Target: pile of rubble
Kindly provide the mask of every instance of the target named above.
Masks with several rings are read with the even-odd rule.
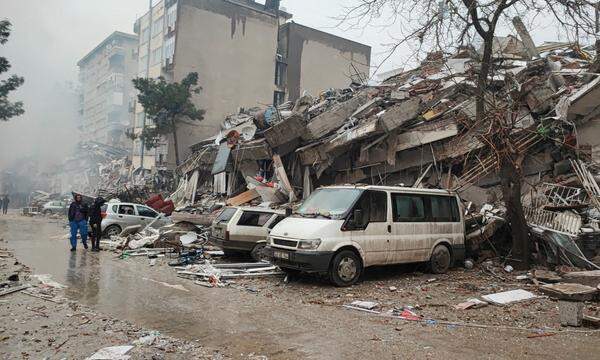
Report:
[[[194,153],[177,169],[183,179],[175,195],[179,209],[206,214],[215,210],[215,206],[194,206],[204,202],[208,193],[214,201],[218,195],[226,196],[226,205],[288,204],[308,196],[314,188],[333,184],[356,183],[441,188],[457,191],[469,209],[471,216],[470,248],[479,248],[504,226],[499,176],[494,172],[498,167],[498,157],[481,138],[489,123],[476,124],[475,100],[479,53],[474,48],[462,48],[452,54],[432,53],[417,68],[400,73],[375,86],[353,85],[346,89],[325,91],[316,98],[306,95],[295,102],[261,109],[243,110],[238,114],[227,117],[219,134],[193,146]],[[597,124],[592,121],[598,114],[597,100],[600,90],[600,78],[589,72],[596,50],[573,43],[548,43],[530,50],[514,36],[495,39],[493,75],[489,82],[489,97],[517,90],[524,101],[511,133],[516,150],[524,156],[521,168],[526,192],[523,197],[527,219],[540,242],[536,249],[537,255],[550,263],[565,264],[587,268],[596,266],[588,260],[596,257],[599,244],[600,187],[595,183],[599,173]]]

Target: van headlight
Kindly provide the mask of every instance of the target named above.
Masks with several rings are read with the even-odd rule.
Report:
[[[267,245],[272,245],[273,243],[272,239],[269,235],[269,237],[267,237],[267,242],[266,240]]]
[[[315,239],[311,240],[303,240],[299,241],[298,246],[299,249],[308,250],[315,250],[319,247],[321,243],[321,239]]]

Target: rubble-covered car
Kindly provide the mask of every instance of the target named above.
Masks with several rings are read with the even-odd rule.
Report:
[[[432,273],[445,273],[453,262],[464,259],[465,224],[460,199],[451,191],[412,188],[357,185],[346,185],[320,188],[304,201],[293,216],[287,218],[274,227],[269,236],[265,253],[269,261],[288,272],[298,271],[327,274],[336,286],[348,286],[357,282],[364,268],[369,266],[407,263],[428,262]]]
[[[67,213],[67,203],[63,201],[50,201],[45,203],[42,207],[42,213],[48,215],[55,214],[59,214],[63,215]]]
[[[268,234],[271,229],[285,218],[285,211],[259,207],[225,207],[214,221],[211,228],[211,242],[222,248],[226,255],[233,255],[237,253],[245,253],[249,254],[256,260],[262,260]]]
[[[131,226],[140,225],[143,227],[150,225],[154,228],[158,228],[172,223],[171,219],[147,206],[139,204],[114,202],[110,202],[102,207],[102,221],[101,226],[104,236],[108,238],[118,235],[126,228]]]

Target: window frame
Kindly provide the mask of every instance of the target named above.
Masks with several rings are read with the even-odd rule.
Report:
[[[136,205],[136,210],[138,214],[138,216],[148,218],[155,219],[159,217],[160,213],[153,209],[147,206],[141,205]],[[144,210],[146,209],[154,213],[156,215],[151,217],[142,215],[140,211],[140,210]]]
[[[366,189],[362,193],[351,207],[350,211],[346,217],[346,221],[344,223],[342,227],[342,231],[362,231],[366,230],[371,223],[388,223],[389,221],[388,215],[389,205],[389,195],[390,193],[384,190]],[[371,221],[371,212],[369,207],[368,221],[360,227],[356,226],[352,220],[354,215],[354,212],[361,203],[365,196],[370,196],[374,193],[385,194],[385,216],[384,220],[376,221]]]
[[[452,196],[440,195],[429,195],[430,207],[430,212],[429,216],[432,222],[437,223],[459,223],[461,220],[460,212],[457,201],[456,202],[456,197]],[[450,221],[443,220],[439,220],[433,217],[433,208],[432,199],[442,199],[446,200],[450,202],[450,207],[451,217]]]
[[[455,196],[449,195],[416,194],[412,193],[401,193],[391,192],[392,210],[392,221],[395,223],[423,223],[427,222],[432,223],[460,223],[461,219],[460,208]],[[416,219],[408,221],[403,220],[399,221],[396,216],[396,203],[394,199],[396,196],[415,197],[419,197],[423,200],[424,218],[422,219]],[[439,198],[447,199],[450,203],[452,215],[451,221],[439,220],[433,217],[432,199]]]
[[[119,204],[118,206],[118,210],[117,214],[119,215],[134,216],[138,216],[137,214],[137,210],[135,206],[133,205],[123,204]],[[121,211],[120,211],[122,207],[131,207],[133,210],[133,214],[121,213]]]
[[[427,195],[407,193],[391,192],[392,214],[392,223],[420,223],[429,222],[429,212],[428,210],[429,202],[427,199]],[[397,209],[397,204],[395,200],[396,197],[403,197],[420,198],[423,204],[423,218],[411,218],[406,220],[402,220],[397,217],[398,212]]]
[[[241,226],[257,228],[263,228],[272,219],[274,214],[265,212],[247,210],[243,210],[241,215],[236,224],[237,226]],[[241,224],[242,220],[246,219],[244,218],[246,214],[257,215],[258,215],[258,220],[257,225],[255,225]],[[262,215],[267,216],[268,214],[268,218],[261,224],[261,216],[264,216]]]

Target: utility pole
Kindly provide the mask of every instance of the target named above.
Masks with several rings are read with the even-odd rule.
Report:
[[[146,79],[149,79],[150,76],[151,50],[152,30],[153,26],[153,0],[149,0],[149,19],[148,30],[147,49],[146,72]],[[141,153],[140,167],[143,173],[144,168],[145,148],[145,144],[143,136],[141,138],[141,148],[140,155]],[[144,108],[142,127],[142,135],[146,127],[147,114]],[[143,28],[142,30],[142,36],[144,36]]]

